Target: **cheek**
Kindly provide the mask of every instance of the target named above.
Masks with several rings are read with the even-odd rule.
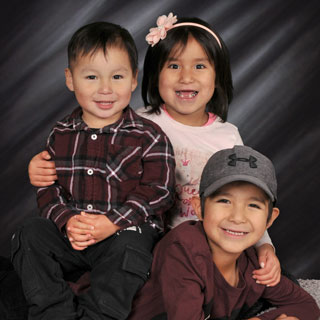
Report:
[[[216,214],[211,214],[207,211],[204,217],[203,222],[204,226],[206,226],[206,228],[210,229],[219,225],[219,221],[220,222],[225,218],[220,215],[221,214],[214,213]]]
[[[211,77],[207,77],[208,78],[204,79],[204,82],[202,83],[206,84],[208,90],[211,96],[214,94],[215,88],[215,79],[214,79]]]
[[[130,102],[132,94],[132,88],[129,84],[127,87],[123,88],[117,92],[118,98],[126,105],[128,105]]]
[[[75,95],[77,99],[79,102],[81,101],[85,101],[92,95],[87,91],[89,90],[85,90],[82,88],[75,88]]]
[[[250,219],[251,224],[253,225],[255,230],[260,233],[263,234],[265,232],[267,224],[266,219],[267,218],[263,219],[262,218],[257,216]]]
[[[160,72],[158,83],[159,90],[160,94],[163,93],[165,93],[166,88],[169,86],[170,81],[172,77],[167,76],[166,72],[164,71],[162,72]]]

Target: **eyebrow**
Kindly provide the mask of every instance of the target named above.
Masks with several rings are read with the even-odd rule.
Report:
[[[269,200],[264,197],[251,196],[248,200],[252,201],[256,201],[264,204]],[[225,191],[220,191],[222,192],[218,192],[213,195],[213,197],[222,196],[231,196],[233,195]]]
[[[192,59],[195,61],[208,61],[208,62],[210,61],[208,57],[202,57],[204,58],[200,58]],[[180,59],[177,57],[168,57],[167,61],[176,61]]]
[[[267,199],[259,197],[250,197],[249,200],[254,201],[255,201],[265,204],[266,201],[267,203]]]
[[[114,73],[124,71],[124,72],[128,72],[132,71],[122,66],[119,67],[114,69],[113,68],[112,73]],[[81,72],[100,72],[97,68],[93,67],[86,67],[82,69]]]

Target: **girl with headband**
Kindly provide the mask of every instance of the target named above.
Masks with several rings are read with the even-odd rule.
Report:
[[[243,144],[237,128],[227,121],[228,107],[233,95],[233,85],[228,50],[220,36],[205,22],[197,18],[186,18],[178,20],[171,12],[168,16],[163,15],[158,18],[156,28],[151,28],[146,40],[149,44],[144,63],[142,86],[142,95],[145,107],[138,109],[137,113],[157,123],[168,136],[174,148],[176,163],[176,189],[177,197],[176,204],[166,217],[169,228],[174,227],[186,220],[197,219],[189,199],[198,194],[200,177],[203,167],[212,154],[220,150]],[[261,269],[255,271],[254,276],[258,283],[271,286],[276,285],[280,278],[281,269],[270,238],[267,232],[258,243],[257,248]]]

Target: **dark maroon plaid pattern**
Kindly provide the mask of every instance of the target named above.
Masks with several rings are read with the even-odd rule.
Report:
[[[42,216],[53,220],[60,230],[72,216],[83,211],[96,214],[104,214],[114,223],[123,228],[141,224],[147,222],[159,229],[163,229],[162,214],[172,206],[174,199],[175,175],[175,165],[173,149],[169,140],[162,130],[154,123],[139,116],[128,106],[118,122],[100,129],[91,129],[81,119],[82,111],[80,107],[74,110],[72,114],[57,122],[49,135],[47,143],[47,149],[55,162],[58,177],[58,181],[52,186],[38,189],[37,195],[38,205]]]

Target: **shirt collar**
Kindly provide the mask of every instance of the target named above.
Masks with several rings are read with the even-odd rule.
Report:
[[[141,117],[137,115],[131,107],[127,106],[123,111],[121,118],[116,122],[110,125],[104,127],[100,129],[89,128],[82,118],[82,110],[80,106],[79,106],[68,116],[58,123],[65,127],[72,127],[73,130],[78,131],[83,131],[81,130],[90,131],[94,130],[96,131],[108,133],[111,132],[117,132],[121,128],[142,128],[143,124]]]

